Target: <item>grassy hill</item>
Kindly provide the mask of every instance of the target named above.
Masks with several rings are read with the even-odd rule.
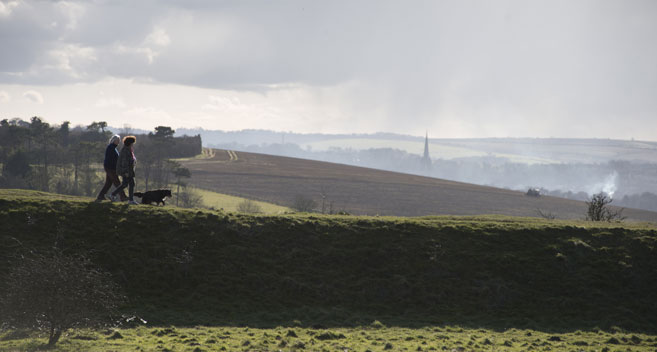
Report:
[[[530,328],[551,331],[617,327],[644,332],[657,332],[657,227],[653,224],[599,224],[497,216],[397,218],[293,214],[274,216],[257,216],[211,211],[89,202],[86,198],[65,197],[32,191],[0,190],[0,274],[6,273],[13,256],[55,245],[70,253],[84,252],[112,275],[131,299],[125,310],[139,314],[152,324],[277,326],[281,325],[322,326],[326,327],[366,325],[375,320],[389,326],[424,326],[450,323],[477,328]]]
[[[404,216],[493,214],[532,217],[539,216],[539,210],[545,214],[552,214],[561,219],[580,219],[584,217],[586,206],[584,202],[544,196],[539,198],[526,196],[523,192],[519,192],[406,174],[309,160],[233,151],[216,150],[212,157],[183,160],[183,164],[191,170],[193,175],[190,182],[201,188],[217,192],[264,201],[289,207],[293,205],[297,196],[312,198],[321,206],[323,198],[326,210],[332,204],[333,210],[345,210],[351,214]],[[657,221],[657,213],[627,208],[624,213],[630,221]]]
[[[237,212],[240,204],[248,199],[219,193],[202,189],[195,189],[194,192],[202,197],[202,203],[203,207],[218,209],[222,209],[229,212]],[[262,213],[269,214],[277,214],[292,211],[290,208],[270,203],[258,201],[253,201],[260,209]]]

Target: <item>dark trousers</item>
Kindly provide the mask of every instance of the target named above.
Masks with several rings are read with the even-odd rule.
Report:
[[[112,196],[118,194],[118,192],[123,192],[124,189],[129,186],[129,200],[132,201],[134,200],[134,191],[135,183],[134,176],[131,176],[127,177],[123,176],[122,178],[123,182],[122,183],[117,189],[112,192]]]
[[[105,194],[106,194],[113,184],[115,187],[119,187],[121,183],[117,175],[115,170],[105,168],[106,176],[105,184],[99,193],[97,197],[99,199],[104,199]],[[127,195],[121,190],[120,197],[121,200],[125,200]]]

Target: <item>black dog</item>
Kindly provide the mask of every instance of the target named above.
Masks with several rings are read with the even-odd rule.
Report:
[[[160,190],[155,190],[144,192],[134,192],[134,195],[141,198],[141,204],[149,204],[153,203],[158,206],[160,202],[162,205],[166,205],[165,202],[165,198],[171,198],[172,196],[171,190],[165,189]]]

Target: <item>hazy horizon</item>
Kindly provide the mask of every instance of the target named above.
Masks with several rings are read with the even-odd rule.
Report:
[[[653,42],[657,27],[657,2],[645,0],[556,2],[552,1],[394,1],[270,2],[248,1],[96,1],[0,1],[0,42],[6,54],[0,57],[0,119],[40,117],[55,125],[68,120],[74,125],[106,120],[111,125],[149,130],[160,124],[178,128],[232,131],[258,129],[300,133],[351,134],[394,133],[435,138],[585,138],[657,141],[657,47]]]

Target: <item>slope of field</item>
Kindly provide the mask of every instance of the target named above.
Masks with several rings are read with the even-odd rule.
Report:
[[[34,250],[44,250],[55,245],[69,254],[86,253],[99,266],[108,271],[131,299],[124,311],[137,314],[153,324],[279,326],[330,327],[368,325],[377,320],[387,326],[424,326],[456,324],[473,328],[527,328],[546,331],[567,331],[618,328],[647,333],[657,331],[657,226],[644,224],[609,224],[502,217],[468,217],[388,218],[310,215],[254,216],[210,211],[91,202],[33,192],[0,190],[0,259],[0,277],[6,274],[13,260]]]
[[[202,189],[196,189],[193,191],[202,197],[202,202],[204,207],[219,209],[222,209],[229,212],[237,212],[239,205],[248,199],[219,193]],[[262,213],[267,214],[277,214],[292,211],[290,208],[270,203],[258,201],[254,201],[255,204],[260,207]]]
[[[517,216],[538,216],[539,210],[545,214],[552,214],[561,219],[581,219],[585,215],[586,203],[553,197],[528,197],[522,192],[513,191],[405,174],[324,162],[251,153],[220,150],[215,150],[214,157],[182,161],[192,172],[192,178],[190,182],[201,188],[221,193],[254,199],[291,207],[298,195],[314,199],[320,208],[324,202],[324,209],[343,210],[353,214],[407,216],[442,215],[466,215],[495,214]],[[657,213],[627,208],[624,213],[630,220],[645,221],[657,221]]]

